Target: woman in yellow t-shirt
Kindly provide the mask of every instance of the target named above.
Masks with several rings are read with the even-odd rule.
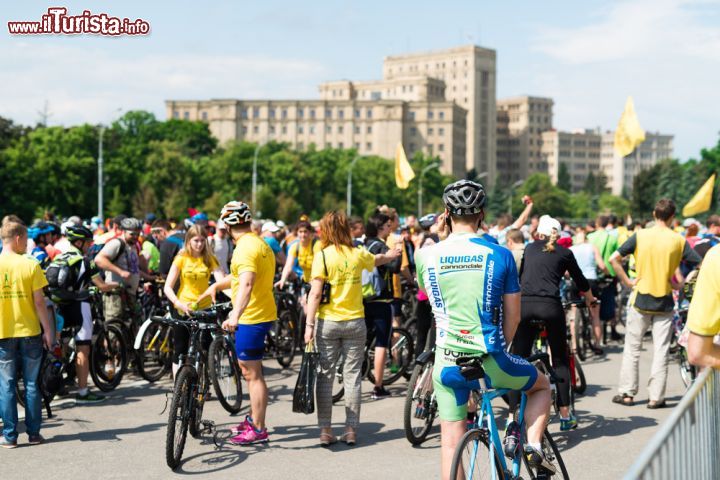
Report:
[[[328,212],[320,222],[321,242],[322,250],[314,256],[311,272],[311,290],[308,298],[305,340],[307,344],[315,338],[322,368],[318,375],[316,396],[318,409],[318,423],[321,430],[320,443],[325,446],[335,442],[331,427],[332,399],[332,387],[337,361],[342,352],[344,356],[343,374],[345,393],[346,424],[342,440],[349,445],[354,445],[356,440],[356,430],[359,420],[361,385],[361,368],[363,361],[366,337],[361,278],[363,269],[372,271],[375,266],[388,263],[402,254],[399,247],[383,254],[373,255],[364,249],[354,247],[347,218],[343,212]],[[330,291],[324,286],[329,283]]]
[[[186,233],[184,245],[173,261],[165,283],[164,293],[180,315],[188,315],[194,310],[204,309],[210,307],[212,301],[209,297],[202,300],[198,303],[198,299],[209,286],[211,274],[218,281],[222,280],[225,276],[217,260],[210,250],[205,229],[199,225],[194,225]],[[183,326],[175,326],[174,331],[173,373],[175,374],[179,368],[179,355],[187,353],[189,345],[189,331]],[[180,284],[176,294],[174,290],[179,278]]]
[[[302,289],[300,297],[301,304],[305,307],[305,294],[309,289],[310,276],[314,257],[317,252],[320,251],[321,244],[315,237],[311,224],[307,221],[300,221],[296,226],[296,232],[297,240],[289,246],[288,251],[287,259],[279,281],[274,285],[282,290],[289,277],[294,273],[301,277],[302,283]]]

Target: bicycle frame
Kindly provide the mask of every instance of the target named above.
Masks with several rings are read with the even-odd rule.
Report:
[[[513,478],[517,478],[520,473],[520,465],[522,454],[516,455],[511,464],[513,471],[508,470],[508,465],[503,448],[492,407],[492,401],[512,391],[508,389],[475,390],[471,392],[482,399],[478,402],[481,406],[476,425],[472,428],[482,429],[482,425],[486,425],[489,435],[489,443],[488,447],[492,478],[496,478],[496,458],[495,451],[500,461],[500,466],[503,472],[511,473]],[[517,417],[520,431],[524,433],[524,416],[527,398],[525,393],[522,392],[520,404]],[[477,457],[477,445],[472,457],[471,470],[474,468],[474,462]],[[526,439],[521,437],[520,444],[523,445],[526,443]]]

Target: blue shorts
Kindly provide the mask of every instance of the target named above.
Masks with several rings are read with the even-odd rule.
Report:
[[[235,346],[238,359],[245,361],[262,360],[265,348],[265,337],[274,325],[274,321],[255,324],[238,324],[235,334]]]

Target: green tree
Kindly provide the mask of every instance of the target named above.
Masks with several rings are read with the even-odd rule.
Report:
[[[570,193],[572,187],[570,174],[566,163],[560,162],[558,169],[558,176],[557,187],[569,193]]]

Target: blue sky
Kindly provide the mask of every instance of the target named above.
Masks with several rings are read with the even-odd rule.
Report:
[[[647,130],[675,134],[675,155],[683,160],[698,156],[700,148],[716,145],[720,129],[720,0],[546,1],[386,1],[237,2],[145,1],[19,2],[3,7],[0,53],[0,114],[20,123],[35,124],[46,99],[49,103],[50,125],[109,122],[122,110],[147,109],[164,118],[164,99],[253,98],[317,98],[317,83],[337,79],[380,79],[383,56],[473,43],[497,50],[497,97],[524,94],[553,97],[555,104],[554,127],[564,130],[598,127],[614,130],[628,94],[633,96],[641,125]],[[84,9],[121,17],[141,18],[151,23],[151,33],[148,37],[42,36],[14,36],[7,33],[6,21],[38,20],[49,6],[67,6],[71,14],[80,14]]]

